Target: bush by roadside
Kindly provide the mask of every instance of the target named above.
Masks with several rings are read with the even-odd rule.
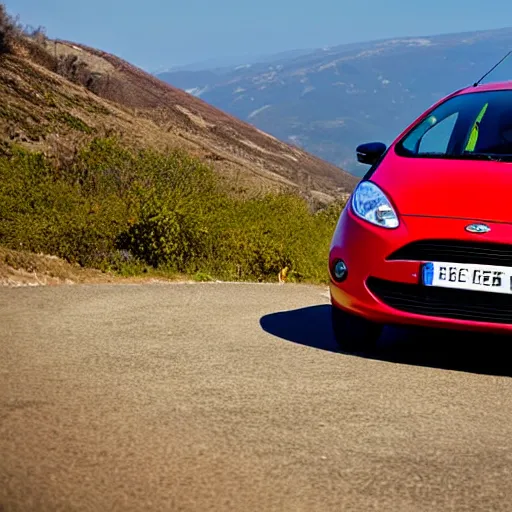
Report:
[[[288,266],[291,281],[325,282],[327,278],[327,257],[330,240],[343,204],[333,204],[326,210],[312,212],[304,199],[292,194],[271,194],[248,200],[235,198],[223,191],[213,169],[179,150],[164,154],[151,151],[130,151],[113,139],[96,139],[79,150],[71,163],[64,169],[55,166],[41,154],[14,147],[0,161],[0,244],[8,248],[55,255],[82,266],[135,275],[148,269],[229,280],[275,281],[280,270]]]

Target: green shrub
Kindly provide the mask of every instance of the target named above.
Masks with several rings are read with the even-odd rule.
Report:
[[[298,281],[325,281],[327,277],[327,259],[330,240],[343,205],[335,204],[316,213],[311,212],[304,200],[292,194],[271,194],[247,200],[233,198],[224,193],[212,168],[180,151],[166,153],[128,150],[113,139],[97,139],[79,150],[68,169],[54,168],[43,155],[14,147],[9,157],[0,158],[0,244],[11,248],[50,253],[80,264],[127,274],[143,272],[150,267],[159,271],[180,272],[212,279],[275,281],[280,270],[288,266],[290,279]]]
[[[13,248],[21,248],[34,252],[47,252],[87,266],[93,266],[99,264],[115,246],[115,238],[124,227],[123,216],[126,207],[121,200],[113,195],[98,202],[94,198],[83,194],[79,186],[59,177],[41,154],[30,153],[23,150],[15,149],[10,159],[0,158],[0,244]]]
[[[165,267],[181,272],[193,271],[194,264],[204,255],[204,236],[207,232],[202,226],[197,216],[192,212],[187,213],[179,210],[171,202],[152,197],[142,203],[139,221],[131,226],[126,232],[121,235],[118,242],[119,246],[129,251],[137,258],[156,268]]]

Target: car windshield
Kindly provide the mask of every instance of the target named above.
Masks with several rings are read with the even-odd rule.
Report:
[[[396,146],[397,154],[407,157],[512,161],[512,90],[496,90],[463,94],[450,98],[436,108],[410,131],[405,136]]]

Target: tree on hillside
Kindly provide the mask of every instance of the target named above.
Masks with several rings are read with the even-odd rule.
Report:
[[[37,45],[43,47],[46,40],[46,32],[44,28],[40,26],[36,28],[29,25],[25,26],[19,22],[19,18],[14,18],[8,14],[5,4],[0,3],[0,55],[3,54],[12,52],[12,47],[13,43],[16,39],[20,40],[24,38],[27,38]]]
[[[15,31],[15,24],[11,17],[7,14],[6,8],[4,4],[0,4],[0,54],[8,53],[10,50],[10,42]]]

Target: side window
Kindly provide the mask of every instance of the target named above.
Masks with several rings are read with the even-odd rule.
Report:
[[[446,154],[448,149],[448,145],[458,117],[458,112],[455,112],[438,123],[425,133],[420,142],[419,147],[419,153],[435,153]]]

